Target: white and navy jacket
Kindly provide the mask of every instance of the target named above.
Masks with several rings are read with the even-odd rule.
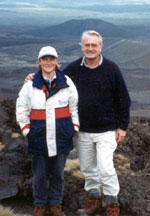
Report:
[[[76,88],[72,81],[69,77],[64,75],[61,71],[57,70],[56,73],[56,79],[53,80],[52,84],[52,88],[49,90],[47,85],[45,81],[42,76],[40,69],[35,75],[33,80],[25,83],[19,93],[16,103],[16,115],[17,121],[21,128],[23,135],[28,137],[28,152],[34,154],[48,154],[49,157],[54,156],[60,154],[66,153],[73,149],[73,143],[72,138],[75,132],[79,130],[78,109],[78,96]]]

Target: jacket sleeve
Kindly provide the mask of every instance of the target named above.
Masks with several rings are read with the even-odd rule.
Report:
[[[31,81],[28,81],[28,83],[24,84],[22,88],[19,93],[18,97],[16,101],[16,118],[17,122],[19,125],[21,129],[22,134],[25,136],[29,133],[30,127],[30,110],[31,110],[30,106],[31,102],[30,104],[30,99],[29,95],[31,95],[30,92]]]
[[[74,130],[78,132],[79,130],[79,126],[80,128],[79,123],[78,108],[78,95],[77,90],[73,82],[70,78],[66,76],[68,85],[69,85],[69,108],[71,113],[72,121],[74,125]]]

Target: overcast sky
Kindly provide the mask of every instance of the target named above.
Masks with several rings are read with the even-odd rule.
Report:
[[[78,0],[74,1],[68,0],[30,0],[14,0],[16,1],[10,0],[0,1],[0,9],[13,9],[24,8],[25,11],[27,8],[33,10],[41,10],[44,8],[50,7],[50,6],[58,8],[60,7],[60,8],[65,6],[70,7],[74,6],[77,7],[82,7],[83,5],[87,6],[96,4],[97,5],[125,5],[130,4],[139,5],[150,4],[150,0],[100,0],[92,0],[94,1],[88,0]]]
[[[11,0],[4,0],[0,2],[0,23],[7,23],[11,24],[13,22],[18,23],[23,21],[29,23],[29,21],[37,23],[41,20],[46,24],[46,19],[50,18],[53,23],[61,22],[65,21],[69,19],[80,18],[93,18],[100,19],[123,18],[143,18],[150,19],[150,0],[91,0],[74,0],[76,1],[68,0]],[[126,5],[133,5],[130,8]],[[119,7],[122,6],[122,8]]]

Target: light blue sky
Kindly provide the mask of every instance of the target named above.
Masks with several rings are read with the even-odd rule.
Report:
[[[22,10],[28,10],[26,9],[41,11],[45,9],[55,8],[70,7],[78,7],[98,5],[132,5],[130,4],[139,5],[143,5],[147,4],[150,5],[150,0],[92,0],[94,1],[88,0],[78,0],[74,1],[68,0],[29,0],[17,0],[13,1],[9,0],[4,0],[0,2],[0,9],[5,10],[11,9],[12,10],[20,8]]]
[[[12,23],[21,24],[22,22],[39,24],[41,20],[46,26],[49,18],[51,20],[50,24],[62,22],[71,19],[87,18],[106,19],[108,20],[113,18],[114,19],[123,18],[121,19],[128,18],[138,18],[138,19],[142,18],[150,20],[150,0],[92,0],[94,1],[88,0],[77,0],[73,1],[69,0],[13,0],[4,0],[0,2],[0,24],[5,22],[5,24],[10,24]]]

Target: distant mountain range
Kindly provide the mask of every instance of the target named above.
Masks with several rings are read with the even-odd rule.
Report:
[[[29,73],[36,71],[37,54],[42,46],[51,45],[57,48],[59,58],[59,62],[61,65],[61,69],[70,62],[82,56],[81,49],[79,45],[81,34],[83,31],[92,29],[98,31],[103,37],[104,41],[103,45],[102,55],[116,62],[120,67],[127,82],[127,85],[130,91],[131,97],[133,101],[132,106],[136,108],[146,109],[149,110],[150,104],[149,100],[150,90],[150,26],[144,24],[143,22],[142,25],[126,26],[125,25],[121,26],[97,19],[80,19],[76,20],[71,20],[57,25],[44,27],[38,27],[25,26],[18,28],[15,26],[0,28],[0,57],[1,61],[0,68],[0,95],[16,96],[17,93],[23,82],[25,76]]]
[[[104,37],[125,37],[125,38],[133,36],[133,32],[129,29],[118,26],[102,20],[96,19],[84,19],[78,20],[70,20],[66,22],[53,26],[46,27],[44,28],[40,28],[31,33],[39,36],[60,37],[80,37],[83,31],[90,30],[95,30],[99,32]]]
[[[34,27],[18,29],[9,28],[5,27],[5,35],[0,28],[0,47],[18,46],[22,46],[21,50],[22,52],[23,45],[34,45],[34,48],[37,44],[37,51],[40,44],[50,44],[56,47],[60,56],[71,57],[81,56],[81,50],[79,44],[81,35],[83,31],[88,30],[95,30],[99,32],[103,37],[104,41],[103,54],[108,57],[117,62],[121,67],[125,68],[136,69],[134,68],[150,69],[150,26],[143,25],[144,23],[140,26],[135,25],[131,27],[132,26],[123,26],[115,25],[111,23],[98,19],[78,19],[76,20],[71,20],[52,26],[43,27],[36,28]],[[30,52],[33,57],[35,54]]]
[[[126,25],[121,26],[117,25],[98,19],[73,19],[53,26],[49,26],[41,28],[34,29],[34,31],[29,31],[25,33],[29,34],[42,37],[47,38],[47,37],[55,39],[56,38],[69,40],[73,38],[76,39],[80,38],[81,35],[83,31],[90,30],[95,30],[99,32],[103,37],[110,38],[126,38],[139,39],[139,38],[145,41],[150,41],[150,26],[148,25],[140,24],[142,25],[128,26],[124,26]]]
[[[135,68],[135,66],[138,68],[150,68],[150,43],[149,45],[150,39],[150,28],[143,25],[141,26],[135,26],[131,28],[131,26],[119,26],[102,20],[96,19],[86,19],[84,20],[71,20],[57,25],[44,27],[45,28],[38,28],[33,31],[29,31],[28,34],[33,35],[37,38],[37,37],[46,41],[48,39],[49,42],[56,45],[61,54],[68,56],[74,55],[77,56],[81,53],[80,48],[78,44],[80,42],[80,38],[83,31],[90,30],[95,30],[99,32],[103,36],[104,40],[104,44],[103,53],[104,55],[109,57],[119,63],[122,67]]]

